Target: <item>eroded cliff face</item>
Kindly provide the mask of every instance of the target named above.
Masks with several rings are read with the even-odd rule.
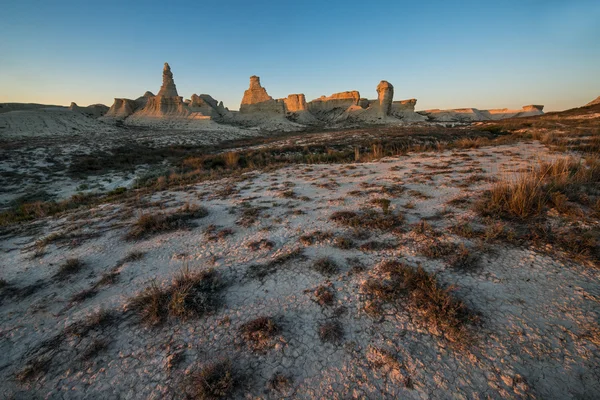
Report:
[[[115,98],[113,104],[103,117],[118,119],[124,119],[132,115],[136,110],[138,106],[134,100],[123,98]]]
[[[172,72],[170,67],[168,63],[165,63],[163,69],[162,81],[162,85],[157,95],[157,96],[172,97],[179,97],[174,81]]]
[[[267,93],[266,89],[261,86],[260,79],[258,76],[251,76],[249,89],[245,91],[240,107],[240,113],[250,114],[251,113],[268,113],[285,114],[285,104],[283,100],[275,100]]]
[[[393,85],[386,81],[382,80],[377,86],[378,100],[378,112],[380,116],[384,117],[390,114],[393,100],[394,93],[394,89]]]
[[[307,111],[308,109],[306,101],[304,94],[290,94],[287,98],[283,99],[284,101],[286,112],[292,112],[292,113],[296,112]]]

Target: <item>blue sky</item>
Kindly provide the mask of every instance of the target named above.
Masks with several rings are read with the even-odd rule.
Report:
[[[580,106],[600,95],[600,1],[453,1],[339,1],[335,0],[271,1],[100,1],[60,1],[0,0],[0,102],[33,102],[68,105],[72,100],[81,105],[100,102],[110,105],[114,97],[137,98],[147,90],[156,93],[160,87],[162,66],[165,61],[170,62],[180,96],[188,98],[194,93],[208,93],[232,109],[238,108],[250,75],[257,74],[271,96],[279,98],[291,93],[305,93],[308,100],[346,90],[360,90],[362,97],[375,98],[377,83],[384,78],[395,86],[395,100],[418,98],[417,109],[470,107],[485,108],[515,108],[532,103],[546,105],[546,110],[557,110]]]

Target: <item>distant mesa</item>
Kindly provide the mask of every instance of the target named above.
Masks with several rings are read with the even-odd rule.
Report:
[[[74,102],[72,102],[69,107],[70,111],[78,112],[92,118],[97,118],[101,117],[107,113],[109,109],[106,105],[100,104],[94,104],[84,107],[80,107]]]
[[[544,105],[527,105],[518,110],[511,110],[506,108],[502,109],[481,110],[474,108],[469,108],[449,109],[445,110],[435,109],[420,111],[419,113],[428,117],[429,120],[435,122],[469,122],[482,121],[499,120],[509,118],[534,116],[543,114]]]

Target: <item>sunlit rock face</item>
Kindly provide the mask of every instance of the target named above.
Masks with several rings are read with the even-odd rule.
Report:
[[[324,117],[324,115],[336,110],[344,111],[352,106],[358,105],[360,100],[360,93],[357,91],[347,91],[345,92],[335,93],[330,96],[323,96],[308,103],[308,110],[317,117]]]
[[[211,96],[207,94],[193,94],[188,104],[189,110],[193,113],[201,113],[202,115],[209,116],[214,118],[219,117],[224,115],[227,111],[224,107],[222,102],[218,102]]]
[[[275,100],[267,93],[266,89],[261,86],[260,79],[258,76],[251,76],[249,89],[245,91],[240,107],[240,113],[270,113],[285,114],[285,104],[283,100]]]
[[[306,101],[304,94],[290,94],[287,98],[283,99],[284,101],[286,112],[294,112],[307,111],[308,109]]]
[[[394,88],[392,84],[386,81],[382,80],[377,87],[378,99],[378,105],[379,107],[378,112],[380,116],[386,116],[390,114],[394,93]]]
[[[417,99],[407,99],[409,100],[393,101],[391,107],[391,113],[393,114],[395,113],[414,112],[417,101]]]
[[[136,110],[138,106],[134,100],[123,98],[115,98],[113,104],[104,116],[109,118],[122,119],[126,118],[133,114]]]
[[[162,77],[162,86],[156,96],[142,96],[147,98],[145,106],[136,113],[136,117],[156,118],[165,117],[186,117],[191,114],[183,100],[183,98],[178,95],[169,64],[165,62]]]
[[[157,95],[157,96],[172,97],[177,97],[179,96],[173,79],[173,75],[170,67],[168,63],[164,64],[162,79],[162,85]]]

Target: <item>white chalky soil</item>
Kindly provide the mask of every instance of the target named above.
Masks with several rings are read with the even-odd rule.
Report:
[[[599,270],[569,262],[534,249],[495,244],[482,254],[478,267],[469,272],[449,268],[444,261],[425,258],[417,251],[419,244],[410,228],[399,234],[371,231],[369,239],[355,240],[360,244],[373,240],[395,243],[391,248],[375,251],[343,250],[333,246],[333,237],[308,245],[298,239],[315,231],[331,232],[335,236],[350,235],[350,230],[328,219],[336,211],[375,207],[368,200],[383,197],[391,200],[390,211],[404,213],[407,227],[424,219],[444,234],[438,240],[464,243],[472,249],[476,243],[450,233],[446,227],[476,217],[471,210],[446,204],[456,198],[476,199],[489,183],[483,180],[461,188],[470,175],[498,176],[527,168],[538,159],[555,157],[538,142],[437,153],[416,153],[369,163],[340,165],[295,165],[267,173],[255,172],[239,183],[226,180],[199,184],[187,191],[157,192],[148,199],[156,203],[131,209],[121,204],[110,204],[52,219],[30,223],[0,237],[1,277],[22,293],[8,296],[3,288],[0,309],[0,398],[181,398],[181,383],[187,373],[218,359],[231,359],[239,383],[232,395],[236,398],[523,398],[595,398],[600,392]],[[472,328],[476,338],[469,348],[458,351],[447,341],[414,324],[407,310],[387,311],[383,318],[373,318],[364,311],[359,284],[374,274],[374,267],[383,260],[400,260],[436,273],[441,284],[456,286],[454,294],[481,315],[481,324]],[[189,320],[171,319],[157,327],[143,325],[127,307],[128,300],[154,281],[166,285],[184,267],[196,270],[215,268],[226,283],[216,312]],[[159,202],[166,211],[189,203],[206,207],[209,215],[195,221],[195,227],[128,242],[123,237],[141,212],[157,212]],[[271,348],[263,353],[252,352],[239,337],[239,326],[259,316],[271,316],[281,328]],[[66,327],[101,309],[115,313],[115,320],[79,336],[64,332]],[[259,280],[248,274],[250,265],[263,264],[298,248],[303,249],[304,258],[292,258]],[[36,240],[64,231],[97,234],[48,244],[43,255],[34,256]],[[340,344],[320,342],[319,324],[333,320],[340,321],[344,335]],[[111,269],[119,273],[115,283],[98,287],[96,295],[74,303],[71,296],[91,287]],[[63,282],[53,277],[66,258],[80,258],[86,266]],[[376,368],[369,359],[378,348],[390,352],[398,361],[399,369]],[[246,228],[238,224],[242,202],[263,208],[255,224]],[[327,277],[310,268],[316,259],[330,256],[340,267],[340,273]],[[319,285],[330,283],[336,295],[332,306],[319,306],[312,294]],[[15,377],[29,362],[46,359],[43,371],[23,383]],[[289,376],[290,386],[279,392],[268,389],[267,382],[277,373]],[[219,229],[230,228],[234,234],[214,241],[208,240],[205,229],[214,223]],[[81,357],[97,339],[105,345],[88,360]],[[249,249],[247,244],[264,239],[274,242],[273,248]],[[142,259],[117,265],[132,250],[145,253]],[[386,196],[380,188],[401,185],[406,191]],[[214,192],[233,184],[235,194],[220,198]],[[175,353],[183,355],[179,363],[168,366]],[[286,199],[280,193],[291,189],[296,196]],[[365,266],[363,271],[350,272],[358,264]]]

